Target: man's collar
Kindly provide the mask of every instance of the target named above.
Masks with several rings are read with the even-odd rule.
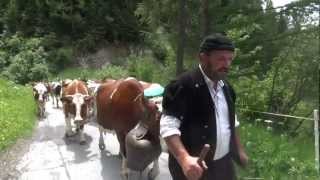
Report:
[[[199,63],[199,68],[201,73],[203,76],[205,81],[208,86],[208,87],[212,87],[214,86],[214,82],[206,75],[202,68],[200,64]],[[224,82],[221,80],[220,80],[216,83],[218,83],[217,85],[217,89],[219,89],[223,87],[224,86]]]

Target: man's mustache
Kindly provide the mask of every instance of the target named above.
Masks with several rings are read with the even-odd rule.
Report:
[[[217,70],[220,72],[226,72],[226,74],[229,70],[229,68],[221,68]]]

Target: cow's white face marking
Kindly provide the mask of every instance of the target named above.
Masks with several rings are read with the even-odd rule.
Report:
[[[47,91],[47,89],[43,83],[39,83],[35,85],[34,88],[37,92],[39,96],[38,99],[41,103],[42,102],[44,101],[44,95]]]
[[[84,119],[81,116],[81,108],[84,103],[85,103],[85,97],[88,95],[79,94],[81,93],[75,93],[77,94],[71,96],[73,97],[72,99],[72,103],[75,104],[76,110],[76,114],[75,119],[76,121],[80,121]]]

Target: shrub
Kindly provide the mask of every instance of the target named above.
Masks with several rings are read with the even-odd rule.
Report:
[[[25,84],[30,81],[37,81],[42,80],[47,78],[49,74],[47,65],[46,60],[48,56],[41,44],[43,38],[24,38],[17,35],[12,36],[4,37],[0,40],[0,47],[2,50],[0,53],[0,73],[5,76],[11,80],[15,81],[16,83]]]
[[[16,83],[25,84],[30,81],[37,81],[45,79],[47,79],[49,72],[48,73],[48,68],[45,62],[45,57],[46,55],[42,49],[40,48],[39,50],[33,51],[29,50],[20,52],[20,53],[10,59],[11,64],[7,67],[8,77],[16,82]]]
[[[245,171],[241,171],[240,175],[247,177],[258,177],[266,179],[295,179],[299,176],[299,179],[318,179],[314,166],[313,145],[311,141],[306,141],[305,138],[301,139],[297,138],[292,138],[283,132],[281,135],[274,135],[272,131],[267,130],[262,127],[257,126],[252,123],[241,122],[240,129],[241,138],[250,159],[249,166]],[[302,151],[307,152],[303,155],[300,155]]]

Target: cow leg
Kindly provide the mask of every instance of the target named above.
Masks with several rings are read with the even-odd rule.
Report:
[[[148,172],[148,178],[149,180],[153,180],[158,176],[159,172],[159,159],[157,158],[158,159],[154,160],[152,169]]]
[[[45,112],[43,105],[42,104],[38,104],[38,108],[39,118],[43,118],[44,116],[44,110]]]
[[[103,139],[104,128],[103,127],[99,125],[99,148],[100,150],[104,150],[105,148],[104,137]]]
[[[129,174],[129,170],[127,166],[126,152],[125,149],[125,134],[117,132],[116,135],[117,133],[117,138],[119,142],[120,146],[120,150],[122,159],[122,163],[121,174],[122,180],[128,180]]]
[[[52,104],[53,106],[54,104],[54,99],[55,99],[53,94],[51,94]]]
[[[86,144],[86,140],[84,136],[83,129],[84,131],[84,125],[80,125],[79,131],[80,143],[82,145]]]
[[[42,118],[46,117],[45,116],[45,103],[42,107]]]
[[[122,180],[129,180],[129,170],[127,166],[127,161],[126,157],[122,154],[121,153],[122,157],[122,163],[121,172],[121,176]]]
[[[59,108],[59,100],[57,96],[55,96],[56,104],[57,104],[57,108]]]
[[[70,116],[66,115],[65,118],[66,127],[65,136],[68,137],[73,136],[75,133],[72,131],[71,120]]]
[[[142,175],[143,171],[136,171],[129,169],[128,170],[129,174],[128,175],[128,180],[141,180],[142,179]]]
[[[39,103],[38,105],[38,115],[40,119],[41,117],[41,108]]]

